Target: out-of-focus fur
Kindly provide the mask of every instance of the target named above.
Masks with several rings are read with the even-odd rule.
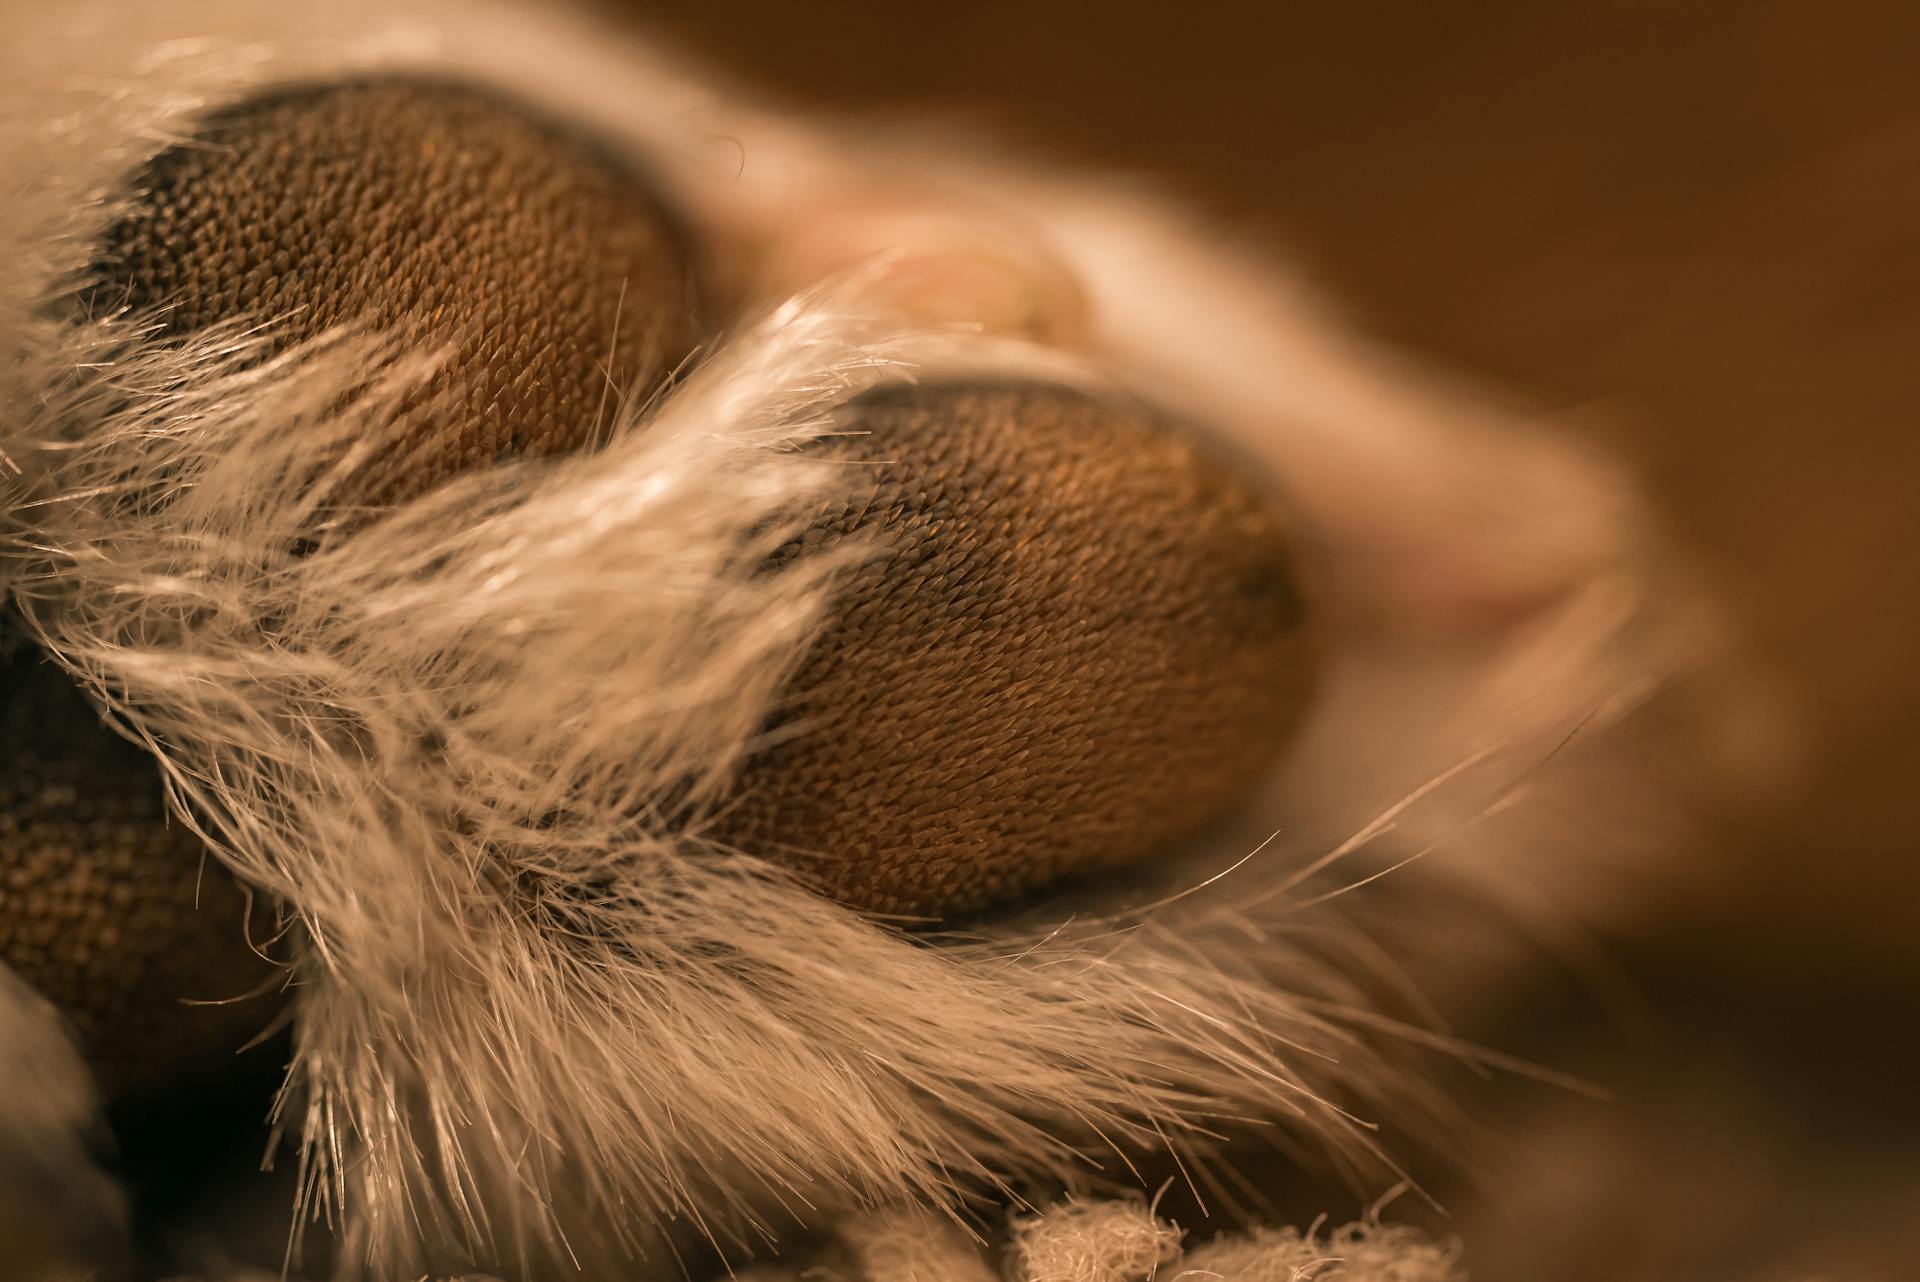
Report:
[[[1178,215],[1132,193],[897,139],[784,120],[680,76],[646,50],[553,15],[431,2],[289,11],[203,3],[10,9],[0,167],[20,190],[0,219],[0,468],[7,469],[5,585],[32,633],[157,759],[183,816],[242,879],[275,897],[291,930],[296,1051],[280,1118],[301,1155],[303,1198],[344,1226],[343,1262],[389,1276],[436,1259],[594,1258],[594,1242],[654,1248],[688,1225],[738,1260],[788,1231],[885,1204],[957,1209],[978,1195],[1129,1182],[1126,1155],[1167,1148],[1204,1172],[1229,1134],[1276,1121],[1384,1185],[1398,1176],[1372,1125],[1453,1126],[1451,1105],[1410,1062],[1445,1039],[1383,1018],[1336,958],[1360,951],[1330,898],[1384,870],[1425,858],[1500,915],[1539,895],[1592,914],[1630,911],[1649,877],[1657,818],[1622,842],[1580,799],[1580,769],[1631,769],[1593,744],[1666,676],[1712,651],[1712,623],[1685,600],[1683,576],[1605,465],[1505,423],[1501,411],[1345,338],[1285,274],[1197,244]],[[833,906],[771,868],[712,847],[651,801],[713,794],[748,749],[845,563],[805,560],[769,576],[759,566],[834,477],[791,447],[836,425],[835,406],[875,380],[962,371],[1044,376],[1146,398],[1221,438],[1286,490],[1304,520],[1335,635],[1326,700],[1289,767],[1218,842],[1061,908],[926,940]],[[380,407],[424,380],[438,355],[340,332],[255,367],[241,326],[162,351],[141,345],[137,318],[54,319],[40,305],[79,271],[128,171],[194,119],[253,87],[375,70],[454,74],[513,93],[604,135],[659,175],[716,262],[771,260],[792,209],[908,172],[918,199],[979,209],[1049,246],[1086,298],[1086,331],[1059,349],[894,315],[868,297],[860,268],[787,294],[745,281],[728,302],[731,330],[663,399],[628,405],[603,449],[584,459],[516,463],[424,497],[314,555],[295,555],[315,467],[349,467],[381,429]],[[340,411],[338,392],[373,368],[376,391]],[[1314,1267],[1297,1234],[1262,1257]]]

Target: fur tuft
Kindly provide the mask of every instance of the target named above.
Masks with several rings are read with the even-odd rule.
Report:
[[[1475,831],[1467,882],[1503,885],[1531,836],[1489,834],[1526,766],[1711,649],[1693,618],[1666,619],[1638,517],[1607,470],[1540,439],[1484,425],[1481,411],[1334,335],[1292,282],[1201,247],[1190,225],[1129,193],[911,156],[716,103],[635,50],[542,14],[417,0],[419,29],[370,1],[303,7],[198,3],[56,8],[0,62],[37,105],[0,133],[0,167],[35,179],[0,219],[0,485],[6,485],[0,578],[31,632],[162,765],[175,809],[240,877],[282,906],[297,1051],[278,1116],[300,1151],[304,1207],[343,1227],[347,1262],[390,1276],[425,1266],[430,1243],[465,1259],[584,1256],[588,1225],[638,1250],[694,1232],[737,1258],[800,1222],[909,1201],[960,1220],[974,1195],[1140,1183],[1127,1154],[1170,1149],[1199,1183],[1228,1133],[1282,1122],[1281,1145],[1375,1174],[1393,1171],[1377,1122],[1451,1118],[1442,1093],[1391,1052],[1436,1039],[1394,1028],[1349,973],[1369,943],[1341,921],[1317,875],[1370,876]],[[1288,487],[1329,571],[1328,601],[1356,640],[1333,660],[1329,701],[1280,797],[1309,823],[1208,877],[1195,858],[1170,864],[1148,907],[1008,921],[966,936],[908,936],[704,839],[701,823],[811,638],[847,553],[767,563],[843,477],[791,447],[833,427],[836,405],[876,379],[974,366],[1113,382],[1225,437]],[[351,473],[437,359],[366,334],[334,333],[260,364],[261,334],[235,329],[165,346],[143,342],[137,317],[54,324],[38,309],[87,258],[118,181],[203,108],[263,84],[401,66],[496,82],[645,155],[722,255],[778,235],[794,190],[821,197],[918,166],[931,202],[962,191],[1050,241],[1089,296],[1091,333],[1073,359],[959,333],[892,335],[830,293],[781,304],[731,337],[656,403],[628,405],[607,441],[585,456],[496,467],[384,513],[324,513],[328,481]],[[1396,1238],[1357,1234],[1328,1246],[1276,1235],[1219,1276],[1381,1279],[1452,1279],[1450,1255],[1390,1272]]]
[[[1096,1147],[1202,1152],[1227,1127],[1279,1114],[1335,1149],[1363,1157],[1372,1137],[1346,1106],[1391,1086],[1365,1037],[1331,1016],[1345,996],[1307,955],[1275,942],[1251,964],[1235,956],[1254,917],[1203,896],[1138,915],[926,943],[843,910],[768,867],[703,841],[697,816],[747,750],[841,563],[806,557],[775,574],[763,565],[837,476],[788,447],[831,426],[831,408],[910,353],[819,301],[788,306],[729,346],[655,407],[634,407],[602,450],[572,461],[522,463],[465,481],[312,545],[315,495],[367,453],[385,406],[430,373],[431,362],[342,333],[251,370],[245,334],[166,351],[113,344],[111,321],[93,328],[95,370],[12,443],[32,535],[20,534],[15,595],[28,629],[161,760],[178,809],[240,875],[286,908],[298,1045],[281,1118],[299,1138],[308,1208],[344,1218],[354,1254],[381,1269],[411,1267],[423,1239],[474,1258],[565,1253],[570,1201],[638,1249],[663,1225],[685,1221],[731,1252],[771,1237],[777,1217],[915,1196],[957,1210],[972,1192],[1085,1177]],[[371,368],[371,389],[341,410],[338,389]]]

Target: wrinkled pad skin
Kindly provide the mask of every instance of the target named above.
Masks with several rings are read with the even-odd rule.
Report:
[[[939,918],[1014,899],[1060,879],[1147,858],[1219,815],[1270,769],[1302,717],[1312,686],[1312,642],[1288,528],[1280,510],[1199,440],[1140,409],[1058,386],[961,384],[878,388],[848,408],[844,433],[817,441],[812,452],[850,468],[849,498],[819,519],[793,555],[860,539],[874,551],[838,592],[833,620],[794,681],[775,744],[748,765],[735,800],[716,820],[715,836],[798,869],[834,896],[865,910]]]
[[[207,119],[198,140],[163,151],[133,181],[133,204],[105,237],[98,280],[82,297],[94,315],[122,308],[157,316],[159,341],[239,319],[266,325],[272,352],[346,324],[400,339],[408,351],[442,357],[441,368],[400,413],[393,433],[337,499],[352,504],[388,504],[418,495],[462,471],[502,458],[579,450],[604,435],[625,398],[650,393],[694,345],[693,281],[680,237],[639,175],[587,141],[478,90],[408,79],[276,91]]]
[[[148,754],[116,735],[61,673],[24,652],[0,663],[0,864],[0,959],[63,1013],[81,1050],[109,1090],[149,1083],[178,1061],[239,1044],[267,1025],[275,1008],[272,967],[248,946],[242,891],[189,830],[165,814],[158,771]]]

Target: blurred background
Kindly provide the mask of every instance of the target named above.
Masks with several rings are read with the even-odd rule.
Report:
[[[1808,770],[1796,788],[1717,816],[1698,853],[1738,868],[1634,938],[1609,941],[1652,1012],[1632,1030],[1549,1020],[1510,1035],[1523,1051],[1606,1084],[1617,1098],[1604,1106],[1537,1091],[1506,1099],[1517,1171],[1497,1209],[1449,1198],[1478,1279],[1908,1279],[1920,1275],[1920,980],[1920,847],[1911,817],[1920,762],[1920,8],[1909,0],[1814,3],[1217,3],[839,0],[606,0],[712,65],[799,106],[975,121],[1041,155],[1147,176],[1198,204],[1210,227],[1288,254],[1370,334],[1508,388],[1538,408],[1545,430],[1594,434],[1632,464],[1669,523],[1702,552],[1798,712]]]

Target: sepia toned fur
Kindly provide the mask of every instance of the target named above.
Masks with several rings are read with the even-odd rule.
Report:
[[[1196,1188],[1221,1185],[1251,1149],[1376,1197],[1411,1183],[1407,1150],[1458,1145],[1474,1128],[1432,1065],[1535,1071],[1381,996],[1401,980],[1455,1011],[1499,1000],[1493,977],[1570,923],[1619,922],[1662,895],[1679,806],[1634,736],[1641,705],[1702,665],[1737,672],[1736,650],[1677,550],[1605,459],[1532,430],[1488,395],[1371,349],[1279,265],[1207,243],[1177,207],[1119,184],[986,154],[972,143],[785,116],[574,15],[427,1],[402,5],[9,5],[0,165],[18,191],[0,218],[0,474],[9,630],[65,672],[117,731],[150,752],[172,814],[273,916],[268,1027],[285,1014],[293,1040],[273,1120],[295,1175],[292,1233],[327,1239],[337,1275],[407,1278],[427,1270],[627,1276],[819,1259],[870,1282],[983,1269],[980,1242],[1007,1243],[1018,1278],[1136,1278],[1179,1266],[1225,1276],[1422,1282],[1460,1276],[1456,1251],[1397,1225],[1246,1224],[1185,1260],[1143,1169],[1169,1155]],[[782,555],[866,481],[813,447],[863,429],[859,399],[877,387],[1036,383],[1177,422],[1280,499],[1308,582],[1318,666],[1306,725],[1244,803],[1167,848],[985,914],[911,923],[836,901],[798,868],[719,840],[715,821],[857,568],[889,554],[883,537]],[[329,509],[322,500],[415,450],[418,408],[460,433],[461,334],[343,320],[308,332],[293,314],[238,315],[159,341],[168,313],[89,291],[102,238],[140,197],[131,176],[221,112],[271,91],[370,79],[472,85],[585,132],[641,170],[684,221],[708,333],[660,387],[617,377],[578,449],[515,453],[421,491]],[[0,1188],[53,1164],[89,1216],[107,1195],[77,1145],[85,1104],[40,1084],[65,1070],[23,1068],[21,1157],[0,1153]],[[1741,721],[1676,714],[1703,772],[1750,779],[1766,750],[1766,701],[1754,692]],[[49,1031],[34,1032],[35,1055],[71,1055]]]

